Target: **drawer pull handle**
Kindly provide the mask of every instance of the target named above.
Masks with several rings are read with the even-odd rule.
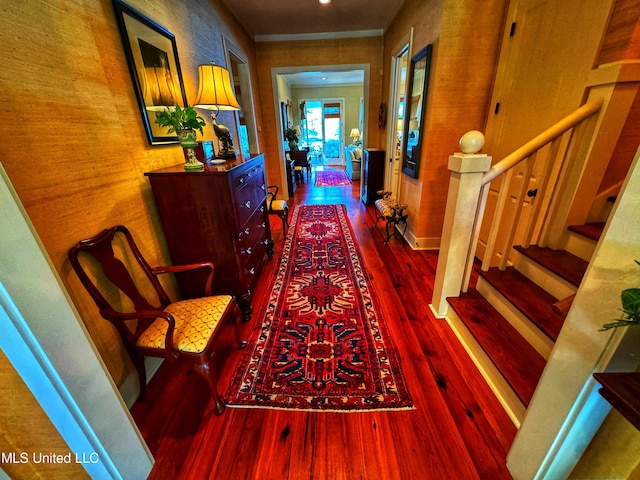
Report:
[[[244,206],[249,209],[251,206],[251,201],[246,201],[248,202],[245,202]]]
[[[241,177],[239,180],[242,185],[245,181],[244,177]]]
[[[263,206],[260,207],[260,212],[264,212],[265,211],[265,207]]]
[[[264,222],[260,225],[262,228],[266,228],[266,222]]]
[[[252,251],[252,248],[250,247],[246,249],[242,249],[241,252],[242,254],[246,254],[251,255]]]
[[[246,272],[252,275],[256,274],[255,273],[255,268],[251,268],[251,269],[246,270]]]
[[[265,184],[262,184],[260,188],[264,191],[266,190],[266,188]]]
[[[250,232],[250,230],[248,226],[244,231],[240,231],[239,234],[239,238],[240,238],[244,235],[248,235]]]

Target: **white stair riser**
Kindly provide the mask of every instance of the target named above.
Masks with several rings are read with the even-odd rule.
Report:
[[[449,308],[446,318],[446,320],[469,355],[487,383],[517,428],[519,428],[526,414],[526,408],[487,355],[466,327],[453,308]]]
[[[517,270],[557,299],[563,299],[575,293],[578,289],[573,285],[528,257],[517,252],[513,252],[517,254],[515,256],[514,266]]]
[[[569,232],[564,249],[570,253],[586,261],[590,261],[591,258],[595,250],[597,243],[593,240],[583,236],[574,232]]]
[[[533,347],[545,360],[549,358],[554,342],[534,324],[517,308],[487,281],[483,278],[479,277],[477,283],[476,290],[484,296],[491,304]]]

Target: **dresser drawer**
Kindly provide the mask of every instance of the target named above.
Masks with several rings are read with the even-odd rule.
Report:
[[[244,262],[242,263],[241,272],[245,288],[251,289],[258,277],[265,256],[267,245],[260,242],[253,246],[251,255],[245,255]]]
[[[254,212],[253,216],[249,220],[240,231],[238,235],[238,239],[241,255],[251,254],[251,252],[246,252],[246,250],[253,247],[258,243],[268,241],[268,234],[266,221],[264,211],[265,205]]]
[[[259,207],[263,206],[266,198],[266,186],[263,175],[248,179],[247,183],[237,190],[236,190],[234,199],[235,207],[238,216],[239,226],[243,226]]]
[[[232,191],[237,191],[244,187],[249,182],[257,177],[262,178],[263,182],[265,177],[264,170],[264,166],[262,162],[255,162],[232,169],[229,174],[229,180]]]

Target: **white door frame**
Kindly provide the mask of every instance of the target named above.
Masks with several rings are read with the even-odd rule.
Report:
[[[0,347],[70,448],[71,456],[89,460],[82,465],[92,478],[117,479],[146,479],[154,461],[119,392],[97,351],[77,311],[72,303],[6,173],[0,162],[0,246],[0,331]]]
[[[395,159],[395,154],[397,138],[397,126],[396,126],[399,103],[399,98],[401,93],[406,97],[407,82],[405,80],[404,92],[400,92],[400,76],[401,72],[400,67],[401,64],[400,59],[406,50],[409,58],[411,57],[413,38],[413,26],[409,32],[396,46],[392,51],[391,57],[389,99],[388,103],[389,107],[387,111],[387,136],[386,147],[387,163],[385,169],[385,190],[391,191],[396,198],[400,198],[401,179],[400,168],[396,163],[401,163],[402,159]],[[399,152],[403,151],[402,144]]]
[[[370,72],[370,64],[350,64],[328,65],[312,65],[296,67],[274,67],[271,69],[272,83],[272,93],[274,113],[274,120],[276,127],[277,139],[285,138],[282,129],[282,121],[280,117],[280,100],[278,90],[278,75],[283,75],[295,73],[314,71],[343,71],[360,70],[364,71],[363,89],[365,112],[369,104]],[[284,159],[284,141],[277,141],[278,148],[280,173],[280,185],[287,185],[287,172]],[[362,136],[363,145],[366,145],[366,134],[368,126],[367,115],[365,114],[365,127]]]

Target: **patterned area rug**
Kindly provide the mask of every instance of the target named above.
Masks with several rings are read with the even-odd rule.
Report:
[[[362,263],[361,257],[343,205],[304,205],[295,207],[290,233],[287,237],[266,311],[260,313],[263,323],[256,326],[244,357],[238,368],[226,397],[228,405],[288,409],[339,411],[412,408],[412,402],[401,371],[398,356],[378,307],[378,302]]]
[[[328,170],[317,170],[316,175],[315,186],[350,186],[352,183],[347,174],[344,170],[338,169],[330,169]]]

